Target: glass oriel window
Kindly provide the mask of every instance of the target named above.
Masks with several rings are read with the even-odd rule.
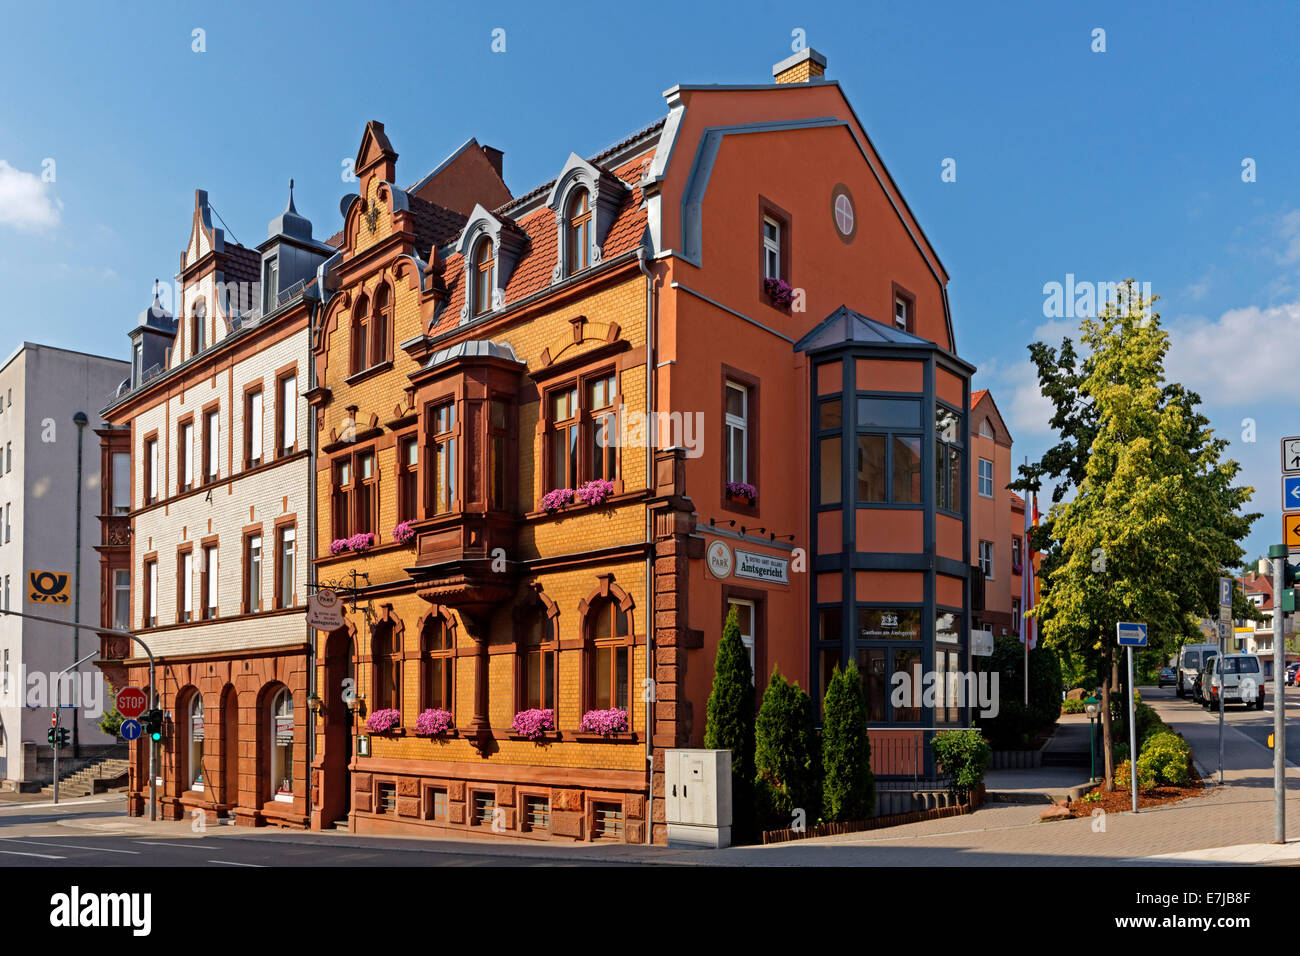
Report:
[[[842,437],[837,436],[819,439],[820,457],[820,505],[840,504],[842,500],[842,485],[841,462]]]

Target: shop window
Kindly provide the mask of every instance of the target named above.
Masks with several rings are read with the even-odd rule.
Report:
[[[887,640],[921,640],[921,609],[858,607],[856,639],[860,641]]]
[[[294,751],[294,705],[292,695],[286,687],[279,692],[274,699],[271,711],[271,779],[275,800],[291,801],[294,793],[293,767]]]
[[[188,767],[190,789],[200,791],[204,790],[203,762],[204,740],[204,710],[201,695],[197,692],[192,695],[188,716],[189,734]]]

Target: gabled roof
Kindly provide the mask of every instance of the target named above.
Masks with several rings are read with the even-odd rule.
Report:
[[[982,389],[972,393],[970,405],[972,414],[972,433],[976,432],[978,419],[974,416],[981,402],[987,401],[991,409],[986,409],[984,415],[991,416],[996,441],[1000,437],[1008,448],[1012,445],[1013,439],[997,405],[988,389]]]
[[[414,221],[415,233],[415,250],[422,256],[427,256],[432,248],[450,241],[460,234],[468,217],[440,205],[408,194],[407,199],[410,212]]]

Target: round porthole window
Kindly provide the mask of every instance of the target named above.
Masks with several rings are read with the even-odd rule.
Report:
[[[851,194],[846,186],[842,184],[837,184],[832,191],[832,218],[838,236],[846,243],[851,242],[855,238],[857,225],[855,208]]]

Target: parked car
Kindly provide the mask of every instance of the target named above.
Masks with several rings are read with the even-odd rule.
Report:
[[[1285,675],[1285,681],[1286,685],[1295,686],[1297,671],[1300,670],[1300,662],[1293,662],[1287,665]]]
[[[1203,672],[1201,683],[1206,707],[1221,707],[1234,703],[1258,710],[1264,710],[1264,685],[1263,668],[1257,655],[1251,654],[1227,654],[1220,657],[1216,656],[1210,659]]]
[[[1198,689],[1200,681],[1200,674],[1209,655],[1217,655],[1217,644],[1209,643],[1185,645],[1179,652],[1177,674],[1176,695],[1181,698],[1191,694],[1195,701],[1201,701]]]
[[[1175,685],[1177,681],[1175,668],[1170,666],[1160,668],[1158,680],[1158,687],[1162,688],[1167,685],[1171,686]]]

